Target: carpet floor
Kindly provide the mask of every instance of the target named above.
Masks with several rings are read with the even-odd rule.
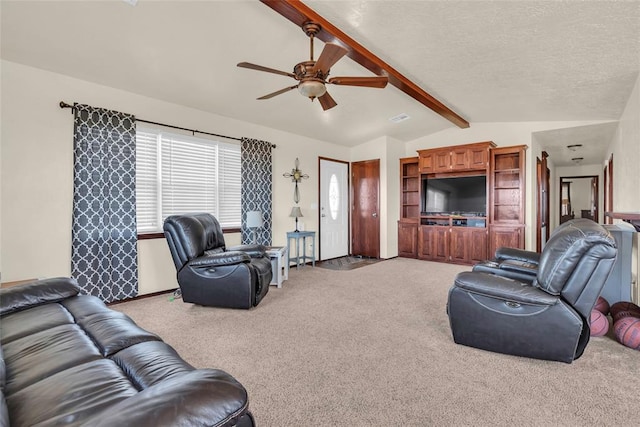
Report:
[[[350,271],[338,271],[307,267],[292,271],[281,289],[272,287],[259,306],[248,311],[203,307],[170,300],[166,294],[111,306],[131,316],[140,326],[158,334],[194,366],[220,368],[235,376],[248,390],[251,409],[259,426],[481,426],[567,426],[636,425],[640,416],[640,352],[624,347],[608,337],[592,338],[583,356],[571,364],[535,360],[487,352],[453,343],[445,309],[447,293],[456,274],[468,267],[400,258],[395,258]]]

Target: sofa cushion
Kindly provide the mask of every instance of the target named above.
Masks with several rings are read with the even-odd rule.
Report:
[[[0,338],[4,344],[31,334],[58,326],[65,324],[73,324],[74,320],[73,316],[64,307],[57,303],[53,303],[34,307],[2,317],[2,328],[0,328]]]
[[[24,285],[1,289],[0,308],[0,315],[5,315],[31,307],[39,305],[62,300],[79,294],[80,289],[75,280],[70,278],[52,278],[37,281]]]
[[[212,369],[198,369],[158,383],[115,405],[87,420],[86,426],[97,427],[145,426],[163,427],[186,426],[213,426],[218,427],[235,426],[248,409],[248,399],[246,391],[242,385],[230,375],[220,370]]]
[[[99,348],[102,356],[108,357],[123,349],[141,342],[161,340],[158,336],[139,327],[126,315],[108,308],[97,297],[81,295],[67,300],[62,303],[73,316],[78,324]]]
[[[145,389],[159,382],[195,370],[192,366],[183,360],[172,347],[165,343],[160,341],[149,341],[125,349],[115,354],[112,359],[127,375],[136,385],[137,389]]]
[[[10,425],[9,416],[5,398],[4,394],[2,390],[0,390],[0,427],[9,427]]]
[[[62,325],[38,332],[15,340],[2,346],[7,367],[6,394],[9,395],[34,383],[71,367],[95,360],[100,359],[100,354],[91,339],[76,325]]]
[[[11,423],[18,426],[43,426],[64,425],[68,427],[82,425],[95,414],[137,394],[138,390],[133,386],[127,377],[113,362],[107,359],[102,359],[78,365],[47,377],[7,397],[7,404],[11,417]],[[37,395],[37,403],[32,399]]]

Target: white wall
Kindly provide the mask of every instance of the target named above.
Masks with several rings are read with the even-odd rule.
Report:
[[[39,277],[68,276],[70,272],[73,155],[72,151],[73,117],[69,109],[59,109],[58,102],[78,102],[134,114],[139,118],[237,137],[247,136],[270,141],[278,146],[273,152],[273,245],[286,245],[286,232],[293,229],[293,219],[288,217],[293,201],[293,183],[281,175],[293,169],[295,158],[299,156],[301,169],[311,177],[300,184],[302,207],[306,230],[317,230],[318,176],[318,155],[348,161],[350,156],[349,148],[227,118],[14,63],[1,61],[2,156],[1,160],[0,217],[2,233],[0,237],[2,282]],[[140,293],[145,294],[177,287],[174,268],[165,240],[139,240]],[[229,244],[239,244],[239,235],[225,235]]]
[[[613,182],[613,212],[640,212],[640,79],[639,75],[620,120],[614,139],[603,162],[602,169],[612,153],[613,155],[613,167],[614,171]],[[635,303],[640,303],[640,233],[635,233],[633,252],[634,261],[632,271],[635,282],[636,292],[634,299]],[[620,222],[619,219],[613,222]]]
[[[639,76],[622,115],[613,141],[608,151],[608,155],[603,160],[602,169],[609,159],[609,155],[613,153],[614,176],[613,181],[613,207],[616,212],[640,212],[640,175],[639,171],[640,163],[640,76]]]
[[[536,199],[535,195],[536,187],[535,177],[536,173],[536,165],[535,158],[540,155],[540,149],[533,137],[533,133],[545,130],[559,129],[599,123],[604,121],[561,122],[557,122],[483,123],[471,123],[469,128],[461,129],[452,127],[442,131],[410,141],[406,145],[405,157],[415,156],[417,150],[487,141],[492,141],[499,146],[527,145],[529,148],[526,153],[526,188],[525,207],[526,211],[525,246],[527,250],[535,250],[536,229],[535,231]]]

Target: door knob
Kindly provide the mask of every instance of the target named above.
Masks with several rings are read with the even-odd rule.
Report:
[[[372,215],[374,218],[377,217],[377,213],[375,212],[373,213],[372,214]]]

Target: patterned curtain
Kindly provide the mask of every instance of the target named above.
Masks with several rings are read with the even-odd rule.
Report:
[[[253,242],[253,231],[246,227],[247,212],[254,211],[261,211],[263,219],[263,225],[261,229],[256,229],[256,243],[268,246],[272,245],[272,146],[269,142],[248,138],[242,138],[241,145],[241,214],[242,218],[241,241],[245,244]]]
[[[138,294],[137,242],[135,189],[135,119],[132,115],[76,104],[75,109],[74,154],[74,183],[71,273],[78,281],[84,292],[98,297],[107,302],[133,297]]]

